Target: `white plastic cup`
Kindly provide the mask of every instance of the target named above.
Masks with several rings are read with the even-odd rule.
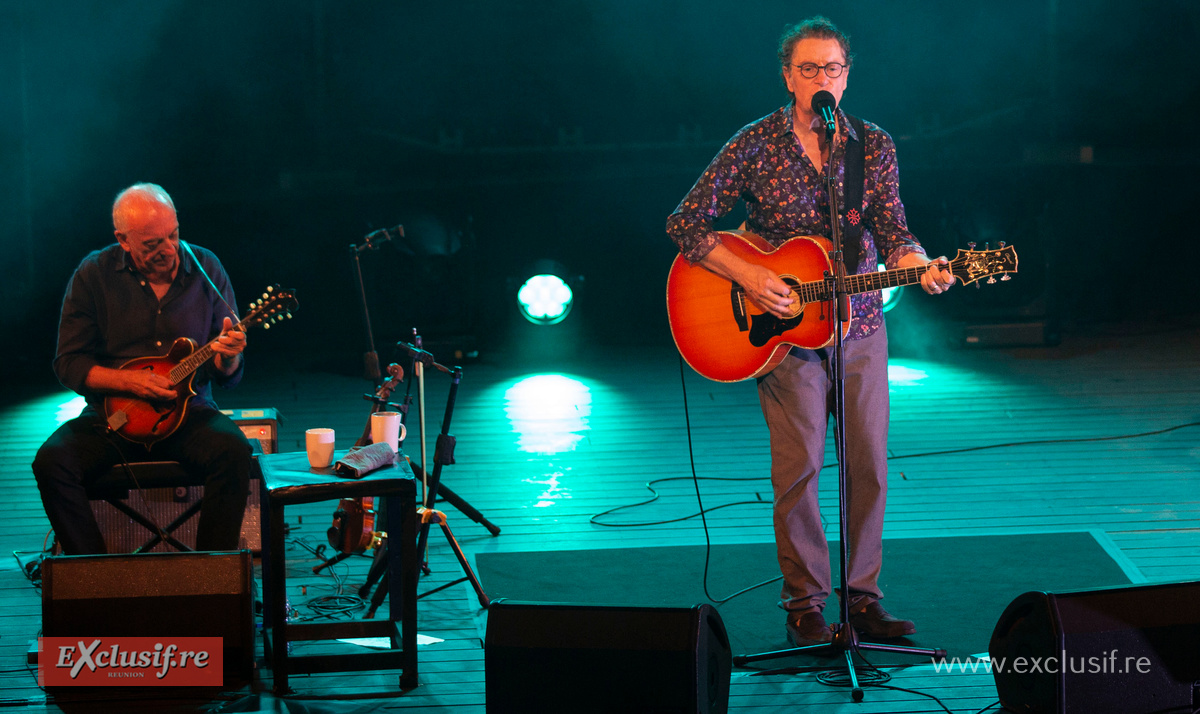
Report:
[[[312,468],[327,468],[332,464],[335,447],[335,431],[330,428],[314,428],[306,430],[306,449],[309,462]]]
[[[371,439],[373,443],[387,443],[395,452],[399,452],[399,442],[406,437],[406,428],[401,422],[401,413],[392,411],[376,412],[371,415]]]

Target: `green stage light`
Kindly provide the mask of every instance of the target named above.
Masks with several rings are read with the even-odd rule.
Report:
[[[902,291],[897,287],[891,287],[882,289],[882,311],[886,313],[895,307],[898,303],[902,295]],[[880,272],[886,271],[885,264],[878,264],[876,269]]]
[[[570,313],[574,300],[573,291],[562,276],[566,271],[539,271],[524,282],[517,292],[517,302],[523,316],[534,324],[551,325],[559,323]]]

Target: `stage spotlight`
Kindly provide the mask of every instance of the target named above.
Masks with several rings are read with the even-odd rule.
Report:
[[[543,259],[526,272],[528,276],[517,291],[518,306],[523,316],[532,323],[542,325],[552,325],[561,322],[570,313],[574,300],[573,291],[567,280],[567,273],[561,264]]]
[[[897,287],[891,287],[882,289],[882,311],[885,313],[894,308],[899,301],[902,295],[902,291]],[[877,264],[877,271],[882,272],[886,271],[885,264]]]

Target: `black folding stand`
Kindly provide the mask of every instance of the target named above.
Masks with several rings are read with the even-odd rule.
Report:
[[[826,166],[824,181],[830,205],[833,246],[832,271],[825,271],[826,296],[836,302],[834,368],[836,451],[838,466],[841,581],[839,585],[840,606],[839,621],[834,627],[833,642],[749,655],[734,656],[734,664],[740,666],[752,662],[801,654],[843,656],[849,685],[855,702],[861,702],[864,696],[853,661],[854,652],[862,650],[909,654],[941,659],[946,657],[946,650],[919,648],[862,642],[850,624],[848,580],[848,484],[846,464],[845,413],[845,384],[843,327],[849,319],[849,294],[845,290],[845,268],[837,198],[837,182],[831,170]],[[833,130],[827,123],[826,139],[832,162]]]
[[[411,464],[415,476],[426,484],[423,507],[418,510],[421,520],[418,536],[417,553],[424,558],[430,525],[436,523],[441,527],[464,572],[464,577],[442,585],[418,596],[423,597],[465,581],[471,582],[481,606],[486,608],[490,602],[449,527],[445,515],[433,508],[439,495],[474,521],[484,526],[494,536],[500,534],[500,528],[487,519],[467,502],[440,483],[442,466],[454,463],[455,438],[449,431],[462,374],[461,367],[448,368],[436,362],[432,354],[420,348],[418,336],[416,345],[398,342],[397,347],[408,353],[412,358],[414,369],[410,371],[410,376],[416,372],[417,362],[421,362],[421,368],[431,367],[451,376],[451,385],[441,427],[434,450],[434,468],[428,475],[417,464]],[[365,584],[359,589],[359,596],[364,598],[387,569],[387,541],[377,551]],[[383,579],[372,597],[366,616],[372,617],[387,595],[388,579]],[[421,569],[424,574],[429,575],[428,562],[422,561]],[[425,438],[422,422],[420,437],[423,444]],[[417,384],[420,390],[424,389],[422,380]]]

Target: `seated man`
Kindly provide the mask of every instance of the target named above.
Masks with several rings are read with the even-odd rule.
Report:
[[[53,368],[62,384],[86,397],[87,405],[79,416],[58,428],[38,451],[32,466],[45,510],[63,551],[71,555],[104,553],[107,549],[85,493],[87,486],[122,461],[172,460],[206,479],[196,543],[199,551],[237,549],[251,470],[251,445],[234,422],[218,410],[212,396],[211,381],[230,387],[241,381],[245,333],[235,328],[234,294],[225,270],[212,251],[181,243],[174,202],[160,186],[138,183],[121,192],[113,204],[113,224],[117,243],[88,254],[76,269],[64,298]],[[133,358],[164,355],[177,337],[188,337],[200,345],[211,342],[215,357],[195,373],[195,394],[187,401],[184,419],[173,432],[150,446],[115,435],[108,427],[121,428],[120,419],[107,419],[104,409],[105,396],[130,397],[168,407],[178,396],[170,380],[152,370],[119,368]]]

